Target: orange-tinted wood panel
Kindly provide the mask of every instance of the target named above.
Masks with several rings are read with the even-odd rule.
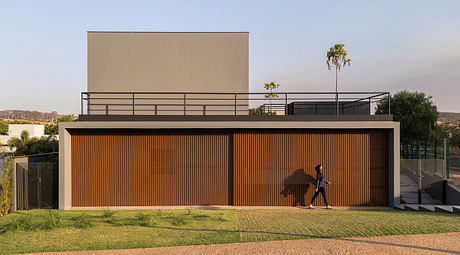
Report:
[[[229,135],[223,132],[215,131],[164,131],[142,130],[71,130],[72,152],[72,206],[76,207],[93,206],[144,206],[167,205],[224,205],[228,204]]]
[[[322,164],[324,169],[323,173],[326,179],[332,182],[331,186],[325,185],[329,204],[336,206],[355,206],[359,205],[378,206],[386,206],[388,202],[388,135],[386,131],[368,130],[277,130],[270,131],[264,130],[236,131],[233,136],[233,144],[234,204],[243,206],[252,205],[308,205],[315,189],[314,183],[316,176],[314,168],[317,164]],[[324,205],[321,195],[315,201],[315,205]]]

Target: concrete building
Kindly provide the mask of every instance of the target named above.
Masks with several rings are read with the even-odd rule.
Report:
[[[393,121],[391,115],[360,114],[353,110],[363,102],[368,106],[389,93],[372,92],[339,93],[339,103],[343,109],[335,115],[290,115],[287,109],[311,100],[318,102],[318,93],[282,92],[271,104],[284,108],[283,115],[248,115],[249,103],[260,105],[266,103],[265,93],[248,93],[248,33],[123,33],[89,32],[88,37],[88,92],[82,93],[82,110],[78,122],[60,123],[59,170],[59,209],[88,208],[148,208],[159,206],[228,205],[232,206],[279,205],[305,205],[314,193],[314,165],[323,164],[325,177],[333,183],[327,188],[330,204],[334,206],[391,206],[399,204],[399,123]],[[322,93],[321,97],[336,99],[336,93]],[[318,103],[306,104],[317,113]],[[345,114],[344,100],[348,106]]]
[[[27,131],[29,134],[29,138],[35,137],[39,137],[44,136],[44,125],[36,124],[9,124],[8,127],[8,135],[0,135],[0,141],[1,151],[6,152],[13,152],[10,149],[7,145],[9,139],[14,138],[20,138],[23,131]]]

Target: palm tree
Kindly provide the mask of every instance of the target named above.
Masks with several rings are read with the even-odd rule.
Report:
[[[338,71],[347,64],[350,65],[351,60],[347,57],[347,52],[343,49],[344,45],[345,44],[335,44],[327,53],[327,63],[329,71],[331,69],[331,65],[335,66],[336,74],[336,113],[338,116],[339,112],[338,91]]]

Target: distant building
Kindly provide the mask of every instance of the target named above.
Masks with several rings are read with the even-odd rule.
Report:
[[[8,135],[0,135],[0,152],[12,152],[8,146],[7,145],[9,139],[14,138],[20,138],[23,131],[28,131],[29,135],[30,138],[35,137],[41,137],[45,135],[44,132],[44,125],[36,124],[9,124],[8,127]]]

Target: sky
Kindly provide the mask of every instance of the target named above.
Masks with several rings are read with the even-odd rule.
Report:
[[[344,43],[352,62],[339,73],[339,91],[387,91],[394,93],[403,90],[423,92],[431,96],[439,111],[460,112],[460,0],[446,1],[389,1],[237,1],[137,1],[69,0],[43,1],[0,0],[0,110],[16,109],[78,114],[80,107],[80,93],[86,90],[87,31],[160,31],[171,32],[216,31],[220,32],[241,31],[250,32],[249,77],[250,91],[262,91],[264,82],[274,81],[280,84],[280,91],[335,91],[335,73],[326,68],[326,51],[336,43]]]

